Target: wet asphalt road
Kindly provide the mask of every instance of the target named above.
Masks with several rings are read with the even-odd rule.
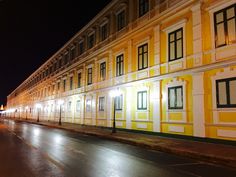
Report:
[[[202,162],[156,151],[152,151],[129,145],[88,136],[51,128],[25,123],[20,123],[7,120],[0,122],[0,177],[58,177],[62,176],[71,177],[195,177],[199,176],[210,177],[236,177],[236,170],[211,164],[207,164]]]

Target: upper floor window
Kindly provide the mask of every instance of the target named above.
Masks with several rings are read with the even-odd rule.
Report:
[[[93,33],[89,35],[88,38],[88,49],[92,48],[95,44],[95,33]]]
[[[71,49],[71,58],[70,56],[71,60],[75,59],[76,55],[75,47],[74,47],[72,48]]]
[[[70,90],[74,89],[73,88],[73,76],[71,76],[70,79]]]
[[[100,29],[101,29],[101,41],[104,41],[108,36],[108,24],[106,23],[107,24],[102,25]]]
[[[99,111],[104,111],[105,109],[105,97],[99,97]]]
[[[116,57],[116,76],[120,76],[124,74],[124,55],[122,54]]]
[[[174,87],[169,87],[168,90],[168,108],[171,109],[183,109],[183,86],[176,86]]]
[[[63,91],[66,91],[66,80],[67,79],[63,80]]]
[[[148,67],[148,44],[144,44],[138,47],[138,70],[140,70],[144,69]]]
[[[60,82],[58,82],[57,85],[57,90],[60,91]]]
[[[117,30],[119,31],[125,27],[125,10],[122,11],[117,14]]]
[[[168,39],[168,51],[169,61],[171,61],[183,58],[183,28],[179,28],[181,29],[178,29],[170,33],[169,32]]]
[[[230,44],[236,42],[236,4],[235,4],[231,6],[214,13],[214,18],[215,36],[215,43],[216,47],[218,47]]]
[[[145,14],[149,11],[149,0],[139,0],[139,17],[143,16]]]
[[[78,45],[79,50],[78,48],[79,52],[79,56],[80,55],[84,53],[84,42],[82,40]]]
[[[78,73],[78,88],[82,87],[81,86],[81,73],[82,72]]]
[[[232,78],[230,78],[224,79],[216,80],[216,84],[217,108],[229,108],[236,107],[236,77]]]
[[[65,53],[64,56],[64,62],[63,62],[65,66],[68,62],[69,57],[68,53]]]
[[[101,80],[105,80],[106,76],[106,62],[104,62],[100,64],[100,78]]]
[[[147,110],[147,91],[141,91],[137,93],[137,109],[140,110]]]
[[[92,83],[92,68],[88,68],[88,76],[87,85],[91,85]]]

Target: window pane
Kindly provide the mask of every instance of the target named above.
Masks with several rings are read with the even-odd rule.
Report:
[[[170,103],[169,104],[171,108],[175,107],[175,89],[170,89],[169,92],[169,101]]]
[[[182,30],[177,32],[177,36],[176,39],[178,39],[182,38]]]
[[[76,112],[80,112],[80,100],[78,100],[76,106]]]
[[[178,40],[177,43],[177,58],[182,58],[183,54],[182,56],[182,40]]]
[[[143,65],[144,68],[148,67],[148,54],[146,52],[144,55],[144,67]]]
[[[173,59],[175,59],[175,47],[174,43],[170,43],[170,57],[171,61]]]
[[[143,92],[143,108],[147,108],[147,92]]]
[[[218,92],[219,96],[219,103],[220,105],[224,105],[227,104],[227,100],[226,89],[226,82],[219,82],[218,85],[219,91],[218,89],[219,93]]]
[[[216,23],[222,22],[223,20],[223,12],[219,13],[216,15]]]
[[[138,93],[138,108],[142,108],[142,94],[140,93]]]
[[[236,19],[232,19],[227,22],[228,24],[228,34],[229,42],[235,41],[236,39],[236,30],[235,25],[236,27],[235,20]]]
[[[227,17],[227,19],[231,18],[235,16],[234,7],[231,8],[226,11]]]
[[[232,80],[234,81],[230,81],[229,85],[230,89],[230,104],[236,104],[236,80]]]
[[[182,86],[181,88],[177,88],[176,93],[177,91],[176,95],[177,93],[177,97],[176,100],[177,98],[177,103],[176,107],[181,108],[183,107],[183,103],[182,92]]]
[[[218,46],[221,45],[225,44],[225,32],[223,23],[219,24],[217,26],[217,44]]]
[[[139,61],[138,67],[139,65],[139,69],[140,69],[144,68],[142,66],[142,55],[139,56],[139,60],[138,63]]]
[[[174,35],[175,37],[174,33],[172,34],[170,34],[170,40],[169,38],[170,42],[173,42],[175,39]]]

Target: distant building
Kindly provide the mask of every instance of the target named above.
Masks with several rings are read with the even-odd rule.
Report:
[[[92,20],[17,88],[7,98],[7,108],[13,110],[8,116],[25,117],[36,119],[38,115],[41,120],[59,121],[59,100],[63,100],[62,113],[62,122],[99,126],[111,127],[113,120],[113,100],[108,93],[112,90],[119,90],[122,94],[116,98],[115,115],[117,127],[127,129],[175,134],[223,139],[236,140],[236,23],[236,4],[234,0],[113,0]]]

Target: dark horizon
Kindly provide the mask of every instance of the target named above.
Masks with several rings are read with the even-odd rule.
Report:
[[[75,1],[70,1],[69,4],[67,0],[57,1],[51,1],[41,0],[33,1],[25,0],[21,1],[9,0],[0,0],[0,20],[1,24],[0,33],[0,45],[1,71],[2,81],[0,87],[0,105],[2,104],[6,105],[7,96],[14,90],[38,68],[45,62],[55,53],[80,30],[84,26],[104,8],[112,0],[105,0],[95,1],[89,0],[81,2]]]

